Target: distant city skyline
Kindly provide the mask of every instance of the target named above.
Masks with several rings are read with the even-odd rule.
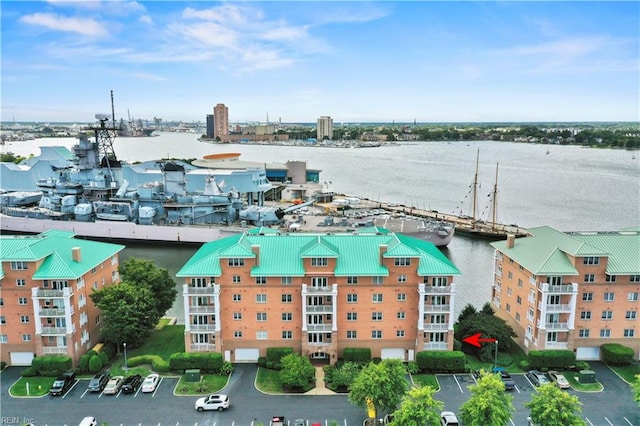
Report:
[[[217,103],[228,106],[230,123],[251,122],[314,123],[321,116],[331,116],[336,126],[342,123],[609,122],[640,121],[640,3],[635,1],[497,2],[468,1],[448,2],[414,1],[300,2],[116,1],[5,1],[1,2],[1,122],[91,122],[97,112],[111,114],[110,91],[114,91],[116,118],[152,120],[155,116],[168,121],[204,122]]]

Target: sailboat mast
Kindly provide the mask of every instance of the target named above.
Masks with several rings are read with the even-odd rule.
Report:
[[[479,154],[479,150],[478,148],[477,153],[476,168],[474,178],[472,196],[472,227],[475,227],[476,223],[477,198],[478,175]]]
[[[495,181],[492,199],[492,230],[494,230],[497,222],[497,198],[498,170],[498,163],[496,163],[496,168]]]

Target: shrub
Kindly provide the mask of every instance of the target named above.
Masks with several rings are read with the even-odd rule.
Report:
[[[3,361],[0,361],[0,371],[5,369],[5,368],[7,365],[7,363]]]
[[[634,351],[632,348],[620,344],[614,343],[609,343],[601,345],[602,355],[604,361],[616,365],[622,365],[631,363],[633,361]]]
[[[530,350],[528,356],[528,360],[531,368],[538,369],[564,369],[575,364],[575,354],[569,350]]]
[[[107,365],[109,361],[109,357],[105,351],[100,351],[98,354],[98,355],[102,361],[103,366],[105,366]]]
[[[421,371],[426,371],[448,373],[463,372],[465,367],[465,356],[463,352],[459,351],[421,351],[416,354],[416,361]]]
[[[169,361],[169,366],[171,370],[176,370],[199,369],[207,372],[218,373],[220,372],[223,362],[222,354],[217,352],[209,353],[191,353],[179,352],[171,355]]]
[[[105,344],[102,349],[101,353],[103,352],[107,355],[108,359],[113,359],[117,352],[117,348],[116,344],[110,343],[105,343]]]
[[[89,372],[94,374],[101,370],[103,366],[103,363],[101,358],[97,355],[92,355],[89,361]]]
[[[531,369],[531,366],[528,360],[521,360],[519,364],[520,368],[524,371],[527,371]]]
[[[343,352],[343,357],[345,362],[351,362],[368,363],[371,359],[371,352],[370,348],[345,348]]]
[[[91,357],[88,353],[83,355],[79,358],[79,362],[78,367],[81,372],[88,372],[89,370],[89,362]]]
[[[414,374],[418,374],[420,370],[420,369],[418,365],[415,361],[411,361],[406,364],[406,368],[408,373],[413,375]]]
[[[577,361],[575,364],[576,371],[577,370],[591,370],[590,365],[587,361]]]
[[[223,376],[228,376],[233,373],[234,368],[232,364],[228,361],[224,361],[220,369],[220,373],[219,374]]]
[[[169,363],[159,356],[157,355],[140,355],[128,359],[128,367],[134,367],[142,365],[151,365],[151,370],[158,372],[167,372],[171,370]]]
[[[266,357],[259,357],[258,360],[258,366],[261,367],[266,367],[267,359]]]
[[[289,354],[293,353],[293,347],[271,347],[267,348],[266,355],[267,361],[271,361],[273,363],[280,362],[281,358]]]
[[[28,367],[24,369],[21,374],[24,377],[32,377],[37,376],[38,372],[34,368],[30,367]]]
[[[73,362],[71,358],[67,356],[53,355],[43,356],[35,357],[32,361],[31,367],[36,371],[38,375],[47,376],[57,376],[63,372],[71,369],[73,365]]]

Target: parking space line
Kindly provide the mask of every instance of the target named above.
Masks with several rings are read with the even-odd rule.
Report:
[[[66,393],[63,396],[62,394],[62,399],[63,399],[70,393],[79,382],[79,380],[76,380],[72,386],[72,387],[68,389]]]
[[[455,374],[454,373],[453,377],[460,390],[461,393],[465,393],[464,392]]]
[[[521,392],[518,387],[518,386],[514,384],[514,388],[518,393],[522,393]]]
[[[590,424],[588,425],[594,426],[592,422],[587,418],[585,416],[585,420]]]
[[[530,384],[534,389],[537,392],[539,392],[537,388],[526,375],[524,376],[525,378]]]
[[[512,426],[516,426],[512,419],[510,418],[509,420]]]
[[[626,422],[631,426],[633,426],[633,424],[625,417],[623,417]]]
[[[87,388],[83,393],[80,398],[85,398],[83,397],[87,394],[88,390]]]
[[[613,422],[612,424],[607,417],[604,417],[604,418],[610,426],[613,426]]]

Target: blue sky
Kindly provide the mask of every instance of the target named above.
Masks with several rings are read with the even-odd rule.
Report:
[[[614,2],[524,2],[420,1],[374,2],[242,1],[217,2],[199,1],[1,1],[2,121],[92,122],[95,113],[110,113],[110,90],[114,91],[116,117],[193,121],[203,121],[217,103],[227,104],[231,122],[260,121],[312,122],[322,115],[331,115],[335,122],[392,122],[640,121],[640,2]]]

